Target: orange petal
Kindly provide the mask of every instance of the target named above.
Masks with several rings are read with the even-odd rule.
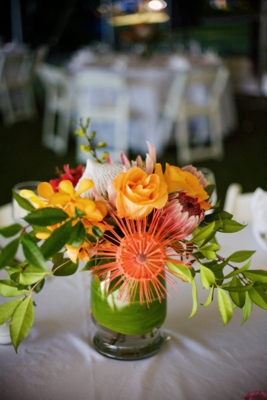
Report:
[[[66,193],[73,197],[74,193],[74,190],[72,182],[68,180],[64,180],[60,182],[59,187],[59,193]]]
[[[81,179],[77,192],[76,190],[75,197],[77,197],[81,195],[81,194],[90,189],[93,187],[94,187],[94,182],[90,179],[83,179],[82,181]]]
[[[39,184],[37,188],[37,191],[40,196],[45,199],[49,199],[54,193],[52,186],[47,182],[43,182]]]
[[[72,197],[68,194],[60,193],[55,193],[56,194],[52,194],[54,195],[50,197],[49,202],[51,205],[55,205],[64,204],[68,203],[71,198]]]

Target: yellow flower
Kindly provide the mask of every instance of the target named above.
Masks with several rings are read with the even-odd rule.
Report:
[[[84,261],[88,262],[90,259],[90,254],[89,250],[92,248],[92,244],[85,241],[80,247],[76,248],[73,247],[69,245],[66,245],[67,251],[66,253],[72,262],[75,263],[77,262],[77,258],[83,261]]]
[[[128,216],[128,217],[136,219],[137,217],[142,218],[148,215],[154,208],[159,209],[165,206],[168,198],[167,185],[163,178],[158,175],[154,174],[149,175],[140,168],[135,167],[128,170],[128,172],[121,172],[114,178],[113,183],[114,187],[117,192],[116,205],[117,210],[120,217]]]
[[[62,208],[71,218],[75,212],[75,208],[79,209],[86,214],[90,214],[94,212],[96,208],[95,203],[87,198],[82,199],[79,197],[84,191],[88,190],[94,186],[93,180],[87,179],[83,179],[80,183],[77,191],[75,193],[72,182],[68,180],[64,180],[60,182],[59,187],[59,192],[54,194],[52,187],[49,183],[45,182],[41,183],[38,187],[38,194],[42,197],[48,200],[48,205]]]
[[[46,204],[45,200],[41,199],[36,195],[33,191],[24,189],[20,191],[20,195],[24,198],[25,198],[31,202],[35,208],[42,208],[46,206]]]
[[[186,191],[187,195],[197,197],[200,204],[203,209],[206,210],[210,209],[211,205],[205,201],[209,196],[200,184],[197,178],[191,173],[186,171],[182,171],[179,167],[171,166],[166,162],[166,170],[163,176],[162,167],[160,164],[156,164],[155,173],[162,177],[168,185],[168,193],[171,193],[180,190]]]
[[[92,233],[92,227],[97,226],[103,233],[106,229],[104,224],[100,223],[107,214],[106,206],[101,202],[91,200],[87,198],[80,198],[80,195],[94,186],[93,180],[87,179],[83,179],[79,184],[78,189],[75,193],[72,182],[65,180],[61,181],[59,185],[59,193],[54,193],[52,186],[46,182],[41,183],[38,187],[38,194],[44,198],[47,199],[46,206],[58,207],[62,209],[71,217],[73,217],[75,213],[75,208],[77,208],[85,214],[81,218],[85,228],[88,229],[88,233]],[[48,233],[42,233],[37,236],[42,239],[49,237]],[[62,224],[57,224],[48,228],[53,231]]]

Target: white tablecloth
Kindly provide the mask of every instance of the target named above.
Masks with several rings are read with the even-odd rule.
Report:
[[[266,338],[267,320],[267,312],[254,305],[251,318],[241,327],[242,315],[240,309],[235,309],[233,319],[228,325],[224,326],[215,300],[208,308],[199,307],[196,315],[189,319],[192,304],[190,283],[177,282],[178,293],[170,289],[171,298],[168,302],[168,313],[163,327],[170,337],[160,352],[152,358],[131,362],[116,361],[103,357],[93,349],[92,340],[94,327],[90,317],[89,280],[85,273],[76,273],[76,275],[64,278],[52,277],[46,282],[44,290],[36,296],[35,321],[32,329],[27,338],[20,344],[17,355],[11,345],[0,345],[0,400],[24,400],[28,399],[51,400],[82,400],[86,399],[95,400],[163,400],[191,400],[195,399],[212,400],[242,400],[247,393],[256,390],[267,391],[267,342]],[[229,235],[217,235],[222,246],[220,254],[226,256],[238,250],[247,249],[258,251],[253,257],[252,266],[257,269],[267,264],[267,254],[262,251],[253,238],[250,224],[244,231]],[[10,208],[6,207],[0,215],[0,226],[9,222]],[[199,303],[204,303],[208,294],[198,281]]]

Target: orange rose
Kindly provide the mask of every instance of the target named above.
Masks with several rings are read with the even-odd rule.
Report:
[[[126,172],[121,172],[114,178],[113,183],[114,187],[117,192],[116,205],[117,210],[120,217],[124,217],[126,214],[135,219],[137,216],[141,218],[147,216],[154,208],[158,209],[163,208],[166,203],[168,198],[167,185],[162,177],[156,174],[149,175],[140,168],[135,167]]]
[[[174,192],[178,190],[184,190],[188,195],[192,196],[197,197],[202,209],[206,210],[210,209],[211,205],[205,201],[209,196],[200,184],[197,178],[191,173],[186,171],[182,171],[179,167],[171,166],[166,162],[166,168],[164,176],[162,172],[162,168],[160,164],[156,164],[155,173],[164,178],[165,182],[167,183],[168,189],[168,193]]]

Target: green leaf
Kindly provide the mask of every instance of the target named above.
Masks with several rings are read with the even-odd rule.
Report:
[[[200,264],[200,276],[201,282],[204,288],[207,289],[215,283],[215,276],[213,272],[208,268]]]
[[[75,208],[75,212],[73,218],[76,219],[85,215],[86,215],[84,212],[77,208]]]
[[[80,271],[81,272],[85,271],[89,271],[94,267],[96,266],[96,262],[94,258],[93,260],[93,256]]]
[[[67,276],[72,275],[77,271],[78,267],[78,263],[74,263],[70,260],[66,259],[63,259],[59,264],[55,264],[53,267],[52,271],[53,271],[58,267],[61,265],[63,266],[59,268],[53,273],[56,276]]]
[[[24,217],[25,221],[32,225],[39,226],[45,226],[43,227],[51,226],[55,224],[60,223],[64,221],[68,218],[69,218],[68,214],[64,212],[64,211],[58,208],[52,208],[48,207],[46,208],[38,209]]]
[[[246,292],[231,292],[230,290],[229,294],[233,302],[237,307],[242,308],[244,307],[246,296]],[[234,287],[238,287],[238,286],[243,288],[243,286],[239,278],[235,276],[234,276],[230,284],[230,286]]]
[[[16,309],[13,315],[10,325],[10,329],[11,339],[16,352],[18,347],[22,340],[26,337],[30,330],[32,326],[34,318],[34,312],[32,300],[32,294],[30,294]]]
[[[200,251],[204,251],[202,250],[209,251],[216,251],[220,249],[220,246],[218,244],[212,243],[214,244],[207,244],[203,245],[200,247],[199,248]]]
[[[1,325],[10,319],[16,309],[23,299],[21,298],[13,300],[12,300],[0,306],[0,325]]]
[[[6,238],[8,238],[16,235],[22,228],[23,227],[19,224],[12,224],[12,225],[5,227],[0,228],[0,235],[1,235]]]
[[[1,248],[0,259],[0,269],[1,269],[9,265],[9,264],[14,258],[17,252],[20,241],[20,238],[17,238],[11,242],[5,247],[2,250]]]
[[[250,258],[255,252],[256,251],[240,251],[233,253],[229,258],[228,257],[229,261],[236,262],[236,263],[243,262]]]
[[[215,224],[213,221],[212,223],[208,225],[200,230],[199,230],[197,234],[193,236],[192,241],[193,242],[199,242],[206,239],[211,233],[214,230]]]
[[[192,285],[192,294],[193,304],[192,311],[189,317],[190,318],[196,313],[198,304],[197,301],[197,288],[194,278],[191,283]]]
[[[39,226],[31,225],[33,229],[32,233],[31,231],[30,234],[35,235],[37,233],[46,233],[51,234],[51,230],[50,230],[44,226]]]
[[[235,270],[227,275],[226,274],[225,279],[228,279],[229,278],[237,275],[244,272],[245,271],[249,268],[251,261],[249,261],[249,262],[242,267],[242,268]]]
[[[233,312],[232,305],[229,297],[222,289],[218,287],[218,304],[219,310],[223,320],[224,324],[226,324],[231,320]]]
[[[28,292],[28,289],[19,289],[19,287],[14,281],[9,278],[5,280],[0,280],[0,294],[5,297],[15,297]]]
[[[261,270],[250,270],[252,271],[248,271],[244,272],[244,275],[249,279],[253,281],[265,283],[267,283],[267,271]]]
[[[221,270],[217,270],[219,271],[215,271],[214,273],[217,285],[221,286],[223,284],[224,278],[223,271]]]
[[[219,232],[228,233],[232,233],[237,232],[245,228],[246,225],[243,225],[234,220],[226,219],[227,220],[222,220],[223,224],[223,227],[218,228]]]
[[[248,292],[246,292],[245,295],[245,303],[242,309],[243,317],[242,324],[244,324],[250,315],[252,310],[253,303],[252,300],[251,300]]]
[[[94,236],[87,233],[86,235],[86,239],[90,240],[89,241],[89,242],[94,243],[98,242],[97,241],[95,237]]]
[[[25,269],[19,272],[17,272],[11,275],[11,279],[15,280],[18,283],[22,285],[30,285],[35,283],[47,275],[51,274],[51,271],[45,271],[42,269],[38,267],[32,265],[28,265]]]
[[[206,185],[205,190],[209,197],[211,197],[211,196],[215,189],[215,185],[213,184],[211,184],[207,186]]]
[[[119,276],[117,277],[110,282],[108,288],[108,292],[112,292],[114,289],[115,287],[115,290],[119,289],[119,288],[124,281],[125,280],[121,279],[121,276]]]
[[[267,310],[267,295],[263,289],[259,286],[255,286],[257,287],[253,287],[248,291],[250,298],[255,304],[264,309]]]
[[[39,293],[43,288],[45,283],[45,279],[42,280],[35,286],[34,291],[35,293]],[[31,285],[32,288],[34,285]]]
[[[103,234],[103,233],[97,226],[93,226],[92,231],[93,235],[97,238],[99,239],[102,238]]]
[[[55,254],[52,258],[52,262],[55,264],[59,264],[63,259],[64,255],[64,252],[59,253]]]
[[[33,212],[31,211],[35,210],[34,206],[26,199],[22,197],[13,189],[12,190],[13,196],[15,200],[16,200],[20,207],[28,211]]]
[[[216,259],[216,255],[215,251],[209,250],[205,250],[199,249],[200,253],[202,253],[203,256],[207,259],[215,260]]]
[[[71,236],[72,230],[72,222],[70,221],[57,228],[55,231],[52,232],[51,236],[47,239],[46,240],[40,248],[45,258],[49,258],[53,256],[61,250],[65,245],[68,241]]]
[[[205,216],[205,222],[219,221],[226,220],[231,220],[233,216],[233,215],[223,210],[221,211],[216,211],[213,213]]]
[[[166,265],[170,271],[172,271],[180,280],[182,275],[183,279],[184,280],[191,282],[193,278],[192,275],[190,268],[182,264],[175,264],[170,262],[166,262]]]
[[[207,300],[204,304],[200,304],[204,307],[206,307],[212,302],[213,298],[214,289],[214,285],[212,285],[210,293]]]
[[[255,282],[251,282],[250,284],[243,286],[244,285],[240,286],[233,286],[223,285],[222,287],[223,289],[228,291],[231,292],[245,292],[249,290],[253,287],[254,283]]]
[[[48,272],[50,271],[47,267],[45,259],[41,251],[37,245],[28,238],[23,236],[22,240],[22,244],[23,252],[27,261],[32,265],[43,271]]]
[[[73,226],[72,231],[70,239],[68,240],[68,244],[76,248],[82,245],[85,239],[86,231],[82,222],[80,221],[78,221],[74,227]]]

